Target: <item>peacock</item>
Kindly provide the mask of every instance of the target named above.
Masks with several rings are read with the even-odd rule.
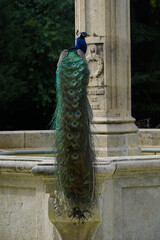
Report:
[[[63,197],[69,217],[83,221],[91,214],[95,200],[95,175],[93,165],[94,160],[95,162],[95,155],[92,137],[91,134],[90,125],[92,118],[92,111],[87,96],[87,87],[89,80],[89,71],[85,55],[87,49],[87,45],[85,39],[88,35],[86,32],[82,32],[77,39],[75,47],[70,49],[63,50],[61,54],[57,65],[56,78],[57,104],[54,116],[56,131],[56,145],[57,149],[56,160],[56,181],[57,191],[60,197]]]

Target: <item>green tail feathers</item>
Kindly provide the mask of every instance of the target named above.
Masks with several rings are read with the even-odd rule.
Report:
[[[69,52],[67,57],[63,58],[57,69],[56,75],[57,105],[55,113],[56,135],[57,154],[56,158],[57,164],[57,190],[62,193],[66,202],[69,207],[70,217],[85,220],[85,213],[89,213],[93,205],[95,195],[94,172],[93,163],[95,159],[90,130],[90,125],[92,118],[92,111],[87,96],[87,87],[89,79],[89,70],[86,61],[77,54],[77,50]]]

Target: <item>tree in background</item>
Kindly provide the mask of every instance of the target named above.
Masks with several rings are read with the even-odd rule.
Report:
[[[151,126],[154,127],[160,123],[160,4],[159,0],[131,0],[131,22],[132,44],[132,103],[133,115],[137,120],[145,118],[151,118]]]
[[[70,47],[74,45],[74,0],[68,0],[63,1],[43,0],[0,0],[0,36],[2,36],[0,40],[0,110],[1,114],[0,125],[0,130],[39,129],[48,129],[51,116],[54,112],[55,104],[55,75],[57,60],[62,49]]]
[[[49,124],[56,105],[55,88],[55,74],[57,61],[60,53],[63,49],[72,47],[74,44],[74,0],[0,0],[0,61],[0,111],[1,115],[0,122],[0,130],[49,129]],[[131,16],[132,50],[132,101],[133,115],[137,120],[145,118],[151,118],[151,122],[153,127],[160,123],[160,43],[160,4],[159,0],[131,0]]]

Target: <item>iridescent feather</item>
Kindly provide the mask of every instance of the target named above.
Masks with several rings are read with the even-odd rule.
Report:
[[[69,216],[80,220],[84,220],[85,214],[91,212],[95,197],[95,184],[93,162],[95,161],[95,157],[93,147],[91,136],[90,125],[92,118],[92,111],[87,96],[87,87],[89,79],[89,72],[85,56],[81,50],[73,49],[66,54],[67,49],[62,52],[58,65],[56,75],[57,105],[55,113],[55,117],[57,137],[56,139],[57,151],[56,159],[57,165],[56,177],[57,189],[63,195],[68,207]],[[66,57],[62,57],[64,51]]]

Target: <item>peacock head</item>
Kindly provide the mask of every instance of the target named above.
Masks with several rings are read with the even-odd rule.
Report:
[[[90,36],[90,35],[85,32],[81,32],[81,35],[79,35],[83,38]]]

